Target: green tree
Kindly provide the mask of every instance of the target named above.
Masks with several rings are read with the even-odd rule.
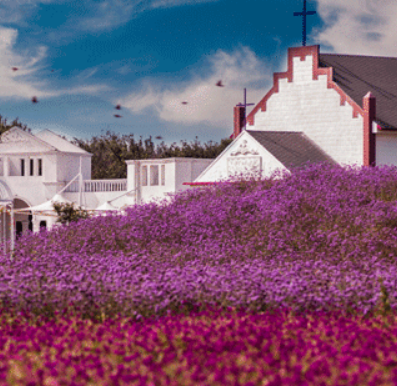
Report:
[[[136,141],[133,134],[120,136],[107,130],[106,135],[96,136],[89,140],[84,140],[74,137],[72,143],[93,154],[92,161],[92,179],[104,179],[127,178],[127,169],[126,160],[135,160],[153,158],[186,157],[197,158],[216,158],[232,141],[230,138],[222,139],[220,144],[210,141],[203,146],[196,137],[195,141],[189,143],[185,141],[181,141],[182,146],[178,146],[175,142],[169,146],[165,145],[164,141],[159,145],[155,146],[151,136],[144,140],[140,137],[139,141]]]
[[[31,129],[24,125],[20,122],[18,121],[18,117],[15,119],[9,124],[7,124],[7,120],[5,117],[3,121],[3,118],[1,114],[0,117],[0,135],[7,131],[11,128],[15,126],[16,126],[27,132],[31,133]]]
[[[86,219],[91,217],[91,215],[80,207],[74,209],[74,203],[69,204],[67,203],[53,203],[53,207],[56,212],[58,217],[56,221],[62,224],[66,224],[68,225],[72,222],[76,222],[82,219]]]

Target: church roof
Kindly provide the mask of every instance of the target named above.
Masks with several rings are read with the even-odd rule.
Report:
[[[323,54],[319,53],[319,67],[333,67],[333,79],[344,92],[348,95],[360,106],[362,106],[362,100],[369,90],[376,98],[376,120],[383,128],[390,129],[397,129],[397,58],[385,57],[330,54]]]
[[[248,130],[246,131],[287,168],[293,166],[297,167],[302,166],[307,162],[329,162],[335,164],[335,161],[330,157],[319,147],[302,132],[284,131],[260,131]]]

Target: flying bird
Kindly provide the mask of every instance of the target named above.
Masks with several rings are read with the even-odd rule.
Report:
[[[224,87],[223,83],[222,85],[222,80],[219,80],[216,84],[216,86],[220,87]]]
[[[184,105],[187,105],[189,103],[186,101],[180,102]]]
[[[52,72],[54,72],[53,68],[51,71]]]
[[[117,104],[119,105],[116,105],[115,109],[120,110],[121,109],[121,105]]]
[[[36,96],[34,96],[31,101],[34,103],[38,103],[38,101]]]
[[[115,114],[114,117],[119,118],[123,117],[117,114]]]
[[[14,71],[17,71],[19,69],[16,67],[12,67],[13,72]]]
[[[155,138],[158,140],[164,139],[160,136],[156,136]]]

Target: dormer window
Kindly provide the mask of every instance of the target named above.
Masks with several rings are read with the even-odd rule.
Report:
[[[34,174],[34,159],[30,159],[30,176],[33,176]]]
[[[20,159],[21,171],[21,176],[25,176],[25,161],[24,159]]]

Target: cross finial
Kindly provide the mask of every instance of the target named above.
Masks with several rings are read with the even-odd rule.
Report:
[[[316,14],[316,11],[306,11],[306,0],[303,0],[303,11],[301,12],[294,12],[293,15],[296,16],[302,16],[302,46],[306,46],[306,16],[308,15],[312,15]]]

